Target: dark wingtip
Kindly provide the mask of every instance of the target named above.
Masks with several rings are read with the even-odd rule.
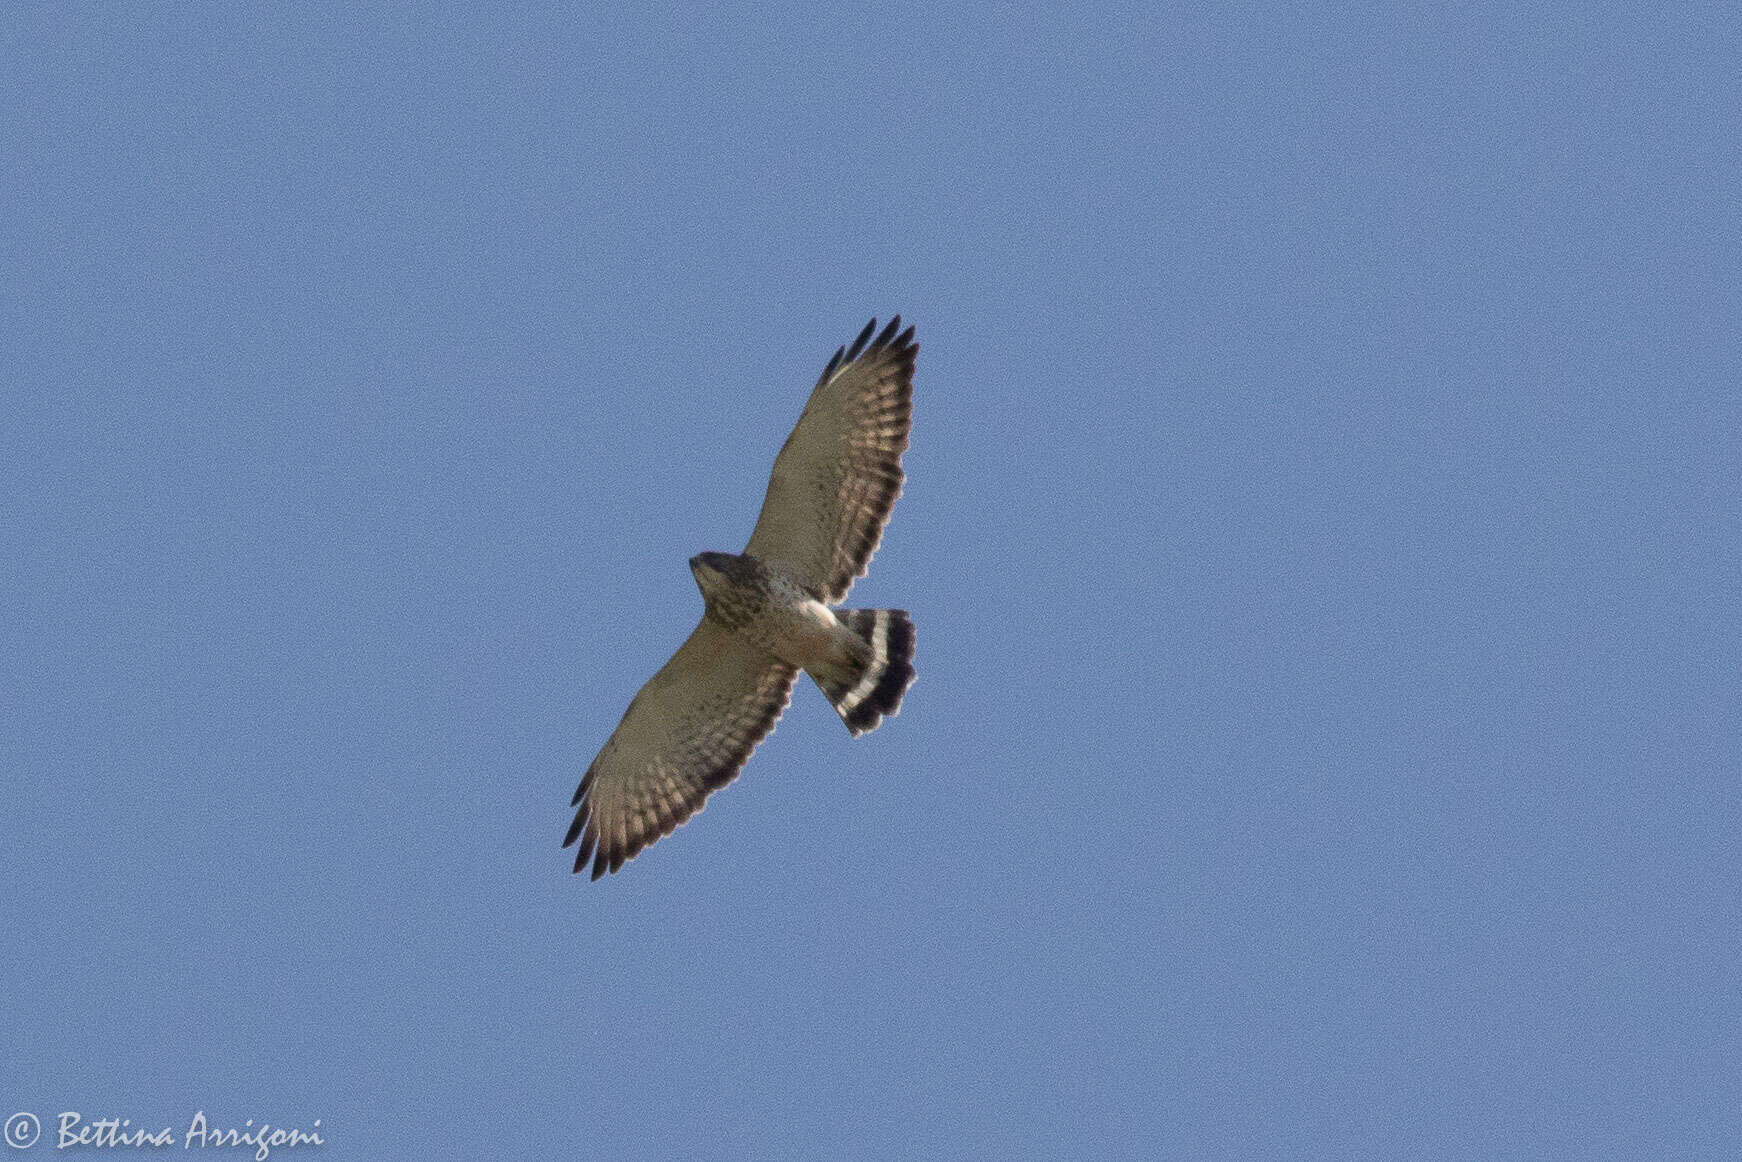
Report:
[[[913,341],[915,327],[911,325],[902,331],[902,317],[897,313],[878,333],[878,321],[875,317],[870,320],[851,345],[838,349],[825,367],[819,383],[829,378],[832,374],[870,352],[892,350],[903,363],[910,364],[919,347]]]
[[[850,362],[858,358],[865,349],[875,331],[877,321],[874,317],[864,328],[851,345],[844,360]]]

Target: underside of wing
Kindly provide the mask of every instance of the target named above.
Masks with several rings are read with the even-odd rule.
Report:
[[[838,350],[825,369],[798,422],[776,459],[764,504],[745,552],[780,569],[829,603],[840,602],[875,554],[904,478],[900,458],[907,447],[911,425],[912,383],[918,349],[911,326],[902,332],[898,315],[878,334],[874,319],[850,347]]]
[[[789,701],[796,671],[705,617],[683,646],[644,686],[579,784],[573,802],[577,812],[564,840],[564,847],[579,843],[574,868],[577,873],[592,859],[592,879],[618,871],[625,862],[700,811],[708,794],[735,779],[756,746],[773,728]]]

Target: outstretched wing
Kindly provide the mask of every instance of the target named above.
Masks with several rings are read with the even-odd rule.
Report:
[[[789,701],[796,669],[748,644],[737,635],[705,618],[681,648],[644,686],[579,784],[572,804],[578,809],[562,846],[579,843],[574,869],[578,873],[592,857],[592,879],[617,870],[644,848],[668,834],[701,809],[708,794],[734,780],[758,743],[772,730]]]
[[[907,447],[911,420],[912,382],[918,348],[911,327],[901,332],[899,315],[873,340],[876,323],[873,319],[849,349],[838,350],[825,369],[798,422],[777,457],[760,515],[746,549],[748,554],[775,566],[829,603],[840,602],[874,555],[904,479],[899,457]]]

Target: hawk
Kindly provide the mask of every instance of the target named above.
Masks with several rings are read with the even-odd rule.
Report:
[[[583,777],[571,803],[577,809],[562,846],[577,845],[575,873],[592,861],[591,879],[610,873],[700,811],[708,794],[732,781],[784,711],[799,671],[810,674],[854,737],[875,729],[885,715],[894,716],[912,680],[915,632],[907,611],[892,609],[835,610],[875,553],[904,479],[900,458],[908,443],[917,345],[897,315],[879,334],[875,319],[827,364],[790,436],[777,455],[759,518],[743,554],[704,552],[689,561],[706,605],[700,623],[676,653],[642,688]]]

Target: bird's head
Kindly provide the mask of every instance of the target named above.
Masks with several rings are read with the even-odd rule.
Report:
[[[702,552],[691,558],[689,563],[693,574],[704,595],[724,586],[737,560],[733,555],[716,552]]]

